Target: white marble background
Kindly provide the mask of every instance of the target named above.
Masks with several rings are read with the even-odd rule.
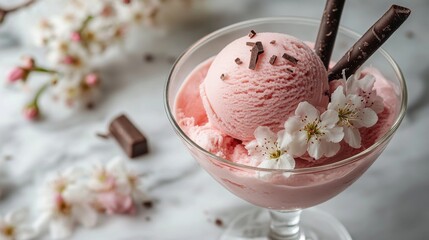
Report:
[[[227,224],[237,213],[252,207],[225,190],[200,169],[184,148],[170,126],[163,109],[163,89],[171,64],[165,59],[170,56],[177,56],[196,40],[216,29],[243,20],[259,17],[293,15],[319,18],[325,1],[319,0],[264,1],[250,0],[223,1],[207,0],[208,8],[203,17],[184,27],[177,28],[165,35],[157,34],[129,44],[127,56],[110,56],[103,68],[103,75],[108,83],[103,86],[105,95],[95,110],[70,113],[58,111],[49,111],[49,118],[42,122],[33,124],[22,119],[20,106],[26,101],[25,95],[0,84],[0,159],[10,155],[13,159],[0,165],[0,180],[6,189],[0,201],[0,213],[31,205],[36,197],[36,187],[46,174],[76,164],[84,164],[98,160],[107,162],[112,156],[124,155],[115,142],[95,137],[95,132],[104,130],[110,119],[118,113],[127,113],[145,133],[150,141],[151,153],[134,161],[129,161],[129,165],[140,172],[146,174],[145,180],[150,194],[157,201],[153,209],[144,211],[136,217],[105,217],[96,229],[79,229],[72,238],[81,240],[92,239],[126,240],[137,239],[217,239],[223,229],[213,224],[214,218],[220,218]],[[429,114],[429,16],[429,1],[348,0],[343,15],[342,24],[362,33],[393,3],[403,4],[413,10],[412,16],[385,46],[402,68],[409,87],[409,109],[407,117],[384,153],[361,179],[340,195],[319,207],[329,212],[342,221],[356,240],[388,239],[393,240],[413,240],[428,239],[429,204],[429,150],[427,142]],[[42,6],[18,14],[15,20],[9,18],[0,29],[0,74],[4,74],[25,53],[32,53],[42,58],[42,51],[26,44],[19,36],[28,36],[28,27],[36,16],[46,10]],[[155,59],[154,63],[144,63],[141,56],[146,52],[154,53]],[[2,0],[0,3],[11,3],[16,1]]]

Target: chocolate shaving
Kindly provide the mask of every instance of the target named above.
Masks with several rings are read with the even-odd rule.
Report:
[[[294,57],[286,53],[285,52],[282,56],[283,58],[289,61],[294,64],[297,64],[298,62],[298,60]]]
[[[236,58],[235,61],[235,62],[237,65],[241,65],[242,63],[241,59],[240,58]]]
[[[274,55],[270,58],[269,62],[272,66],[275,62],[277,58],[277,57],[278,56]]]
[[[220,78],[221,80],[225,80],[226,79],[226,75],[225,74],[221,74]]]
[[[275,44],[276,42],[277,41],[274,40],[270,41],[270,44]]]
[[[342,11],[346,0],[327,0],[324,11],[323,16],[321,21],[317,38],[315,44],[315,51],[322,61],[326,69],[328,69],[330,60],[334,46],[341,17]]]
[[[251,50],[251,55],[249,65],[249,69],[255,70],[254,69],[256,68],[257,60],[258,62],[259,52],[257,47],[255,44]]]
[[[154,56],[152,54],[148,53],[144,55],[144,61],[149,63],[154,61]]]
[[[263,47],[262,42],[259,41],[255,43],[258,50],[259,55],[260,54],[264,52],[264,48]]]
[[[346,79],[351,76],[380,46],[398,29],[411,13],[410,9],[396,5],[392,5],[390,9],[356,42],[328,73],[328,80],[342,79],[344,70]]]
[[[102,133],[98,132],[97,131],[96,136],[103,139],[107,139],[111,136],[110,135],[109,133]]]
[[[255,44],[254,42],[246,42],[246,45],[249,46],[253,47]]]
[[[257,33],[253,30],[251,30],[249,34],[248,33],[249,38],[253,38],[256,34]]]
[[[147,208],[148,209],[154,208],[153,207],[153,201],[146,201],[142,203],[143,207]]]
[[[220,227],[224,226],[223,225],[223,221],[220,219],[218,217],[215,221],[215,224]]]
[[[293,69],[287,68],[287,72],[288,71],[292,73],[295,71],[291,70]]]

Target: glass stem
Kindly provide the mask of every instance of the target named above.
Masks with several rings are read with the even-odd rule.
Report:
[[[277,240],[305,240],[305,237],[299,226],[301,213],[301,210],[294,210],[292,211],[270,211],[271,222],[270,225],[270,239]]]

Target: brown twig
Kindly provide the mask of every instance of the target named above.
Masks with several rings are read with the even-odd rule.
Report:
[[[3,22],[5,18],[8,14],[19,10],[27,7],[31,5],[37,1],[35,0],[29,0],[21,4],[14,7],[7,9],[3,9],[5,8],[0,7],[0,24],[3,23]]]

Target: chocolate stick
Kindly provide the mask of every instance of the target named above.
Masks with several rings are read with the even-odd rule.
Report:
[[[327,0],[325,8],[322,19],[320,25],[318,35],[315,44],[315,51],[322,61],[326,69],[328,69],[330,60],[334,46],[337,33],[341,17],[342,11],[346,0]]]
[[[381,46],[401,25],[408,17],[411,13],[411,9],[396,5],[392,5],[390,9],[355,43],[328,73],[328,77],[329,81],[342,78],[342,72],[345,71],[345,77],[347,78],[351,75]]]

